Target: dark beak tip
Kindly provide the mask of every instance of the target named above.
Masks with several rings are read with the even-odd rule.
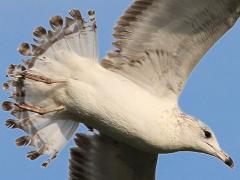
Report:
[[[234,161],[229,157],[225,162],[225,164],[232,168],[234,167]]]

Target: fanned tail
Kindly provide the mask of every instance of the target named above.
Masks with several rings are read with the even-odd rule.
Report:
[[[26,154],[31,161],[43,154],[47,154],[51,157],[42,165],[47,166],[51,160],[55,158],[58,153],[69,140],[79,125],[79,122],[74,121],[64,105],[57,101],[58,97],[63,98],[64,91],[67,79],[74,74],[74,62],[62,55],[62,51],[74,54],[80,56],[77,60],[81,61],[81,57],[94,63],[98,63],[98,51],[96,29],[95,15],[94,11],[89,11],[89,20],[87,23],[82,17],[80,11],[72,9],[69,13],[72,18],[66,17],[65,21],[59,16],[55,16],[50,19],[50,24],[53,30],[47,30],[41,26],[35,29],[33,33],[35,44],[22,43],[18,50],[21,54],[30,58],[19,65],[10,65],[7,72],[9,79],[3,86],[4,89],[13,91],[11,97],[14,101],[5,101],[2,106],[5,111],[11,111],[11,113],[17,120],[10,119],[6,121],[6,126],[10,128],[19,128],[25,131],[29,135],[18,138],[16,141],[16,146],[23,146],[27,145],[32,146],[36,149]]]

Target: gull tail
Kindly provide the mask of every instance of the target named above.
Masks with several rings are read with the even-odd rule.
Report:
[[[74,66],[79,62],[74,62],[62,55],[61,51],[77,55],[94,63],[98,63],[98,55],[96,29],[95,15],[94,11],[89,11],[89,20],[87,23],[82,17],[80,11],[72,9],[69,13],[71,17],[66,17],[64,21],[61,16],[55,16],[50,19],[50,24],[53,30],[47,30],[41,26],[35,29],[33,33],[35,44],[22,43],[18,50],[21,54],[29,58],[19,65],[10,65],[7,72],[8,81],[3,84],[3,88],[12,92],[11,97],[13,101],[6,101],[1,105],[5,111],[10,111],[16,120],[10,119],[6,121],[6,126],[10,128],[17,128],[21,129],[27,133],[27,135],[16,139],[16,146],[23,146],[28,145],[34,147],[33,151],[27,153],[27,157],[32,160],[37,159],[41,154],[49,154],[49,159],[41,165],[47,166],[51,160],[55,158],[59,152],[68,141],[76,130],[80,122],[74,121],[64,104],[62,104],[57,99],[64,94],[64,90],[67,84],[67,79],[74,75]],[[76,59],[81,61],[81,58]]]

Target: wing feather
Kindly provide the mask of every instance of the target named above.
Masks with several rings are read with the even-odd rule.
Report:
[[[231,28],[239,17],[240,5],[240,0],[135,0],[133,4],[129,7],[119,21],[116,27],[113,36],[117,39],[114,43],[116,49],[109,53],[102,62],[102,66],[112,71],[114,71],[132,80],[149,91],[158,96],[175,95],[172,97],[178,97],[189,75],[201,58],[206,52],[225,32]]]
[[[71,149],[71,156],[69,170],[69,180],[74,180],[84,179],[91,180],[151,180],[155,180],[155,171],[157,159],[157,155],[153,154],[149,154],[138,150],[122,143],[115,141],[108,137],[101,135],[93,135],[77,134],[75,141],[78,146]]]

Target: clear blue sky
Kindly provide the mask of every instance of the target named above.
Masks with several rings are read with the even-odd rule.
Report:
[[[205,155],[193,153],[180,153],[160,156],[157,172],[158,179],[171,180],[210,180],[214,179],[223,180],[240,180],[240,120],[239,116],[240,108],[240,83],[239,79],[240,75],[240,24],[238,23],[235,27],[222,38],[208,53],[200,64],[195,70],[190,79],[180,99],[180,105],[184,111],[193,115],[199,118],[209,125],[215,132],[223,149],[231,155],[235,161],[236,167],[232,170],[227,167],[217,159]],[[21,57],[16,50],[19,43],[23,41],[31,42],[32,29],[39,25],[43,25],[48,26],[48,19],[54,14],[65,15],[72,8],[78,8],[82,10],[83,14],[89,9],[95,9],[97,14],[100,48],[100,53],[102,57],[111,46],[112,37],[111,36],[113,26],[118,18],[131,1],[131,0],[43,0],[0,0],[0,43],[1,53],[0,78],[1,82],[5,81],[5,71],[9,63],[20,63]],[[58,157],[50,166],[48,169],[42,169],[40,165],[43,159],[32,162],[25,158],[25,154],[30,149],[24,148],[17,149],[14,143],[15,138],[23,134],[21,131],[6,129],[3,121],[9,117],[8,113],[1,112],[0,117],[1,121],[0,126],[0,179],[11,180],[23,179],[26,180],[67,180],[69,147],[74,146],[72,141],[64,149]],[[0,102],[9,97],[5,92],[1,91]]]

